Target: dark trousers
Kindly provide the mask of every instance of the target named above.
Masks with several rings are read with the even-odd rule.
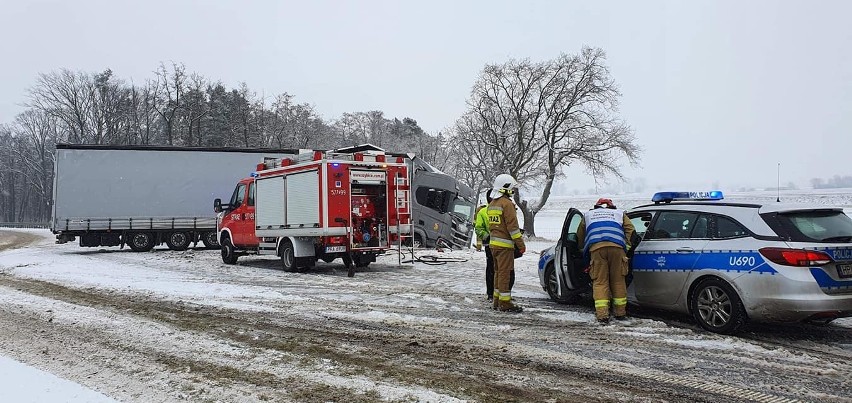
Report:
[[[494,282],[495,270],[494,259],[490,247],[486,245],[485,247],[486,259],[486,282],[487,296],[490,300],[493,296],[494,290]],[[510,276],[510,290],[513,286],[515,281],[515,273],[513,269]]]

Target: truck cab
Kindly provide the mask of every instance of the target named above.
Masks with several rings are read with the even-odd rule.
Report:
[[[219,214],[217,226],[220,245],[226,240],[236,247],[242,249],[255,249],[260,245],[255,233],[255,203],[256,185],[254,177],[242,179],[236,186],[227,204],[218,203],[218,207],[214,206],[214,210]]]
[[[475,210],[476,195],[472,189],[455,178],[440,171],[420,159],[415,159],[412,163],[414,167],[412,204],[414,231],[414,243],[426,247],[447,247],[459,249],[470,247],[473,231],[473,217]]]

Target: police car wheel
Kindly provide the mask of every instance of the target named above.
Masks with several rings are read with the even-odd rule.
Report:
[[[554,264],[551,262],[546,266],[544,275],[546,280],[547,287],[546,290],[550,298],[554,301],[560,304],[571,304],[576,302],[579,298],[579,293],[573,291],[569,291],[562,283],[562,294],[560,298],[557,287],[558,280],[556,274]]]
[[[747,317],[741,300],[731,286],[721,279],[711,277],[703,280],[695,287],[690,298],[690,309],[695,319],[701,327],[712,332],[724,334],[733,334],[746,323]]]

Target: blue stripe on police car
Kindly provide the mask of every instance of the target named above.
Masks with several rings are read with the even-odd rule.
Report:
[[[730,272],[750,272],[773,275],[777,273],[757,251],[709,250],[692,253],[685,253],[674,251],[636,252],[633,258],[633,271],[687,271],[709,269]]]

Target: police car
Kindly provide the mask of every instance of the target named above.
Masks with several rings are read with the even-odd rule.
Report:
[[[731,334],[748,321],[771,322],[816,321],[826,323],[837,318],[852,316],[852,220],[842,209],[813,205],[731,203],[725,201],[721,191],[707,192],[661,192],[653,196],[652,203],[631,209],[627,214],[636,229],[631,243],[628,300],[631,304],[691,314],[701,327],[713,332]],[[589,264],[584,259],[576,235],[582,213],[572,208],[566,216],[558,244],[543,251],[539,263],[539,276],[542,287],[555,302],[572,303],[590,289],[590,278],[584,270]]]

